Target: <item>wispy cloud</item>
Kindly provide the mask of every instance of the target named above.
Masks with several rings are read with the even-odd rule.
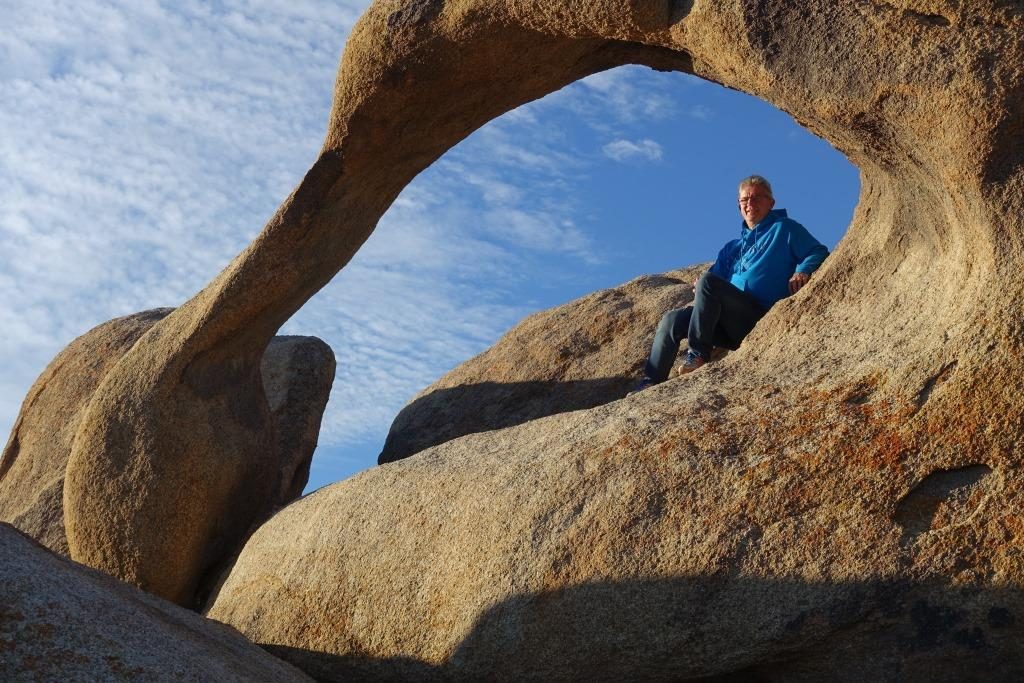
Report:
[[[658,78],[644,67],[626,67],[597,73],[579,82],[580,86],[590,97],[590,102],[580,103],[580,110],[588,115],[629,123],[644,119],[662,119],[673,115],[676,110],[675,100],[659,88],[650,87],[650,81]]]
[[[714,118],[714,112],[709,106],[698,104],[687,107],[686,114],[691,118],[702,121],[708,121]]]
[[[661,145],[650,139],[645,139],[634,141],[619,139],[605,145],[602,150],[606,156],[616,161],[625,161],[639,159],[651,161],[658,161],[662,159],[663,153]]]
[[[210,4],[191,0],[170,5],[151,2],[42,3],[17,0],[4,6],[6,29],[0,33],[0,170],[0,239],[3,243],[0,352],[7,388],[0,400],[0,429],[9,429],[28,386],[50,358],[74,337],[102,321],[142,309],[181,303],[205,284],[249,242],[315,156],[321,140],[341,43],[367,1],[324,3],[299,0],[288,4],[255,0]]]

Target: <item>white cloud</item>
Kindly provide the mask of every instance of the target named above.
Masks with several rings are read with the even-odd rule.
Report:
[[[369,2],[278,2],[235,0],[212,6],[196,0],[170,4],[146,0],[131,2],[23,2],[5,3],[5,30],[0,33],[0,162],[0,240],[6,246],[1,267],[0,346],[6,386],[17,387],[0,398],[0,429],[8,430],[30,383],[52,357],[74,337],[105,320],[134,311],[180,303],[200,289],[250,241],[315,157],[324,129],[341,44],[353,21]]]
[[[585,261],[597,258],[590,252],[590,241],[571,220],[556,221],[547,211],[526,211],[519,209],[505,209],[486,212],[482,217],[482,224],[487,233],[518,248],[575,255]]]
[[[592,100],[588,103],[579,103],[580,110],[589,117],[602,117],[614,121],[631,123],[644,119],[663,119],[675,114],[675,106],[673,98],[659,88],[651,86],[651,82],[660,79],[648,69],[644,67],[632,66],[601,72],[588,77],[580,81],[581,91]]]
[[[714,116],[714,112],[711,108],[704,105],[699,104],[697,105],[693,105],[687,108],[687,115],[694,119],[705,121],[711,120]]]
[[[634,141],[619,139],[607,144],[602,148],[605,155],[613,160],[621,162],[639,159],[644,159],[650,161],[658,161],[662,159],[663,153],[661,145],[650,139],[645,139]]]

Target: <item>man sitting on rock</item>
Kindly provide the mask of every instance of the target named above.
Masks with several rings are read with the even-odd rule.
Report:
[[[744,222],[740,237],[727,243],[721,250],[713,266],[696,282],[693,305],[667,312],[659,323],[643,379],[634,391],[638,391],[667,379],[683,338],[689,339],[689,349],[680,368],[681,373],[694,371],[708,362],[715,347],[736,348],[773,304],[803,287],[828,254],[828,250],[801,225],[788,217],[785,209],[773,210],[775,202],[769,182],[761,176],[752,175],[739,184],[739,208]]]

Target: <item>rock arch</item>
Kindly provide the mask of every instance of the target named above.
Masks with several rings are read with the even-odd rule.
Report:
[[[606,435],[557,439],[535,424],[518,431],[534,451],[575,452],[573,464],[591,485],[632,486],[633,495],[586,500],[563,522],[558,479],[564,463],[527,458],[546,497],[537,503],[537,517],[511,526],[541,534],[531,547],[502,542],[496,514],[524,475],[516,464],[502,470],[494,450],[522,454],[511,435],[464,440],[485,453],[476,462],[452,448],[345,483],[267,524],[247,548],[213,611],[264,642],[315,650],[309,643],[276,641],[272,626],[301,608],[337,604],[296,598],[262,622],[237,598],[247,567],[282,566],[264,551],[301,510],[324,521],[337,517],[364,525],[335,560],[354,578],[373,575],[364,567],[385,538],[411,553],[438,539],[395,511],[402,507],[428,518],[444,509],[438,530],[466,523],[510,562],[557,555],[551,566],[516,569],[512,589],[532,596],[593,580],[678,573],[755,572],[828,577],[844,588],[813,595],[824,600],[883,575],[948,576],[960,537],[936,536],[910,556],[890,515],[903,495],[932,471],[983,464],[997,472],[1019,465],[1016,443],[1024,429],[1015,381],[1020,372],[1021,154],[1022,11],[1017,3],[943,0],[859,0],[855,2],[604,0],[386,0],[375,2],[353,31],[339,71],[329,129],[319,159],[255,241],[201,292],[152,329],[102,382],[75,441],[63,495],[71,556],[171,598],[187,602],[196,584],[196,568],[174,562],[182,543],[201,556],[212,540],[239,532],[223,526],[224,510],[261,504],[231,493],[261,479],[255,470],[225,481],[221,463],[239,462],[272,441],[258,362],[276,329],[351,258],[405,184],[463,137],[493,117],[591,73],[626,63],[686,71],[770,101],[847,155],[862,171],[862,198],[846,239],[813,283],[817,295],[783,303],[754,333],[744,351],[677,390],[679,395],[710,396],[730,422],[722,423],[700,405],[669,406],[664,392],[563,418],[561,424]],[[448,631],[391,638],[344,631],[324,649],[446,662],[487,607],[504,599],[465,575],[452,584],[420,556],[408,564],[466,600],[450,610],[431,606]],[[687,554],[647,561],[634,542],[690,528],[679,509],[721,521],[701,560]],[[731,494],[728,521],[709,506],[710,488],[687,498],[671,482],[698,465]],[[987,556],[967,568],[995,562],[1017,579],[1011,545],[975,515],[971,532],[988,541]],[[499,504],[445,508],[440,492],[469,491],[486,473],[482,494]],[[652,487],[643,492],[609,454],[639,458]],[[339,598],[388,601],[387,592],[356,580]],[[990,491],[989,506],[1007,511],[1020,500],[1017,486]],[[310,528],[290,549],[298,555],[331,541]],[[638,433],[630,421],[643,404],[663,410]],[[139,529],[159,524],[176,543],[140,541]],[[205,517],[190,513],[189,495],[214,499]],[[595,545],[603,524],[622,523],[620,536]],[[713,674],[704,660],[674,669],[678,674]],[[791,525],[817,506],[824,510],[822,524]],[[862,515],[858,529],[842,527],[843,506]],[[509,608],[521,621],[537,607],[529,601]],[[123,501],[113,525],[102,499]],[[630,518],[624,503],[640,504],[650,515]],[[736,653],[720,661],[738,667],[752,662]],[[389,617],[415,621],[418,615],[396,607]],[[809,529],[825,537],[808,556]],[[689,632],[680,626],[671,647],[681,648]],[[775,468],[768,479],[758,464],[762,456]],[[400,573],[411,569],[389,559],[383,566]],[[887,559],[878,566],[863,558],[874,551]],[[690,589],[674,584],[667,589],[676,599]],[[800,643],[829,631],[819,624]],[[377,533],[373,552],[360,546]]]

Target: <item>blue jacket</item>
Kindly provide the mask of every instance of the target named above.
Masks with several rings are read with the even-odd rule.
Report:
[[[767,309],[775,303],[789,295],[788,280],[796,272],[811,274],[819,267],[829,253],[827,248],[819,242],[799,223],[789,218],[785,209],[775,209],[751,230],[743,224],[740,238],[729,242],[722,248],[710,272],[730,282],[740,290],[750,293]]]

